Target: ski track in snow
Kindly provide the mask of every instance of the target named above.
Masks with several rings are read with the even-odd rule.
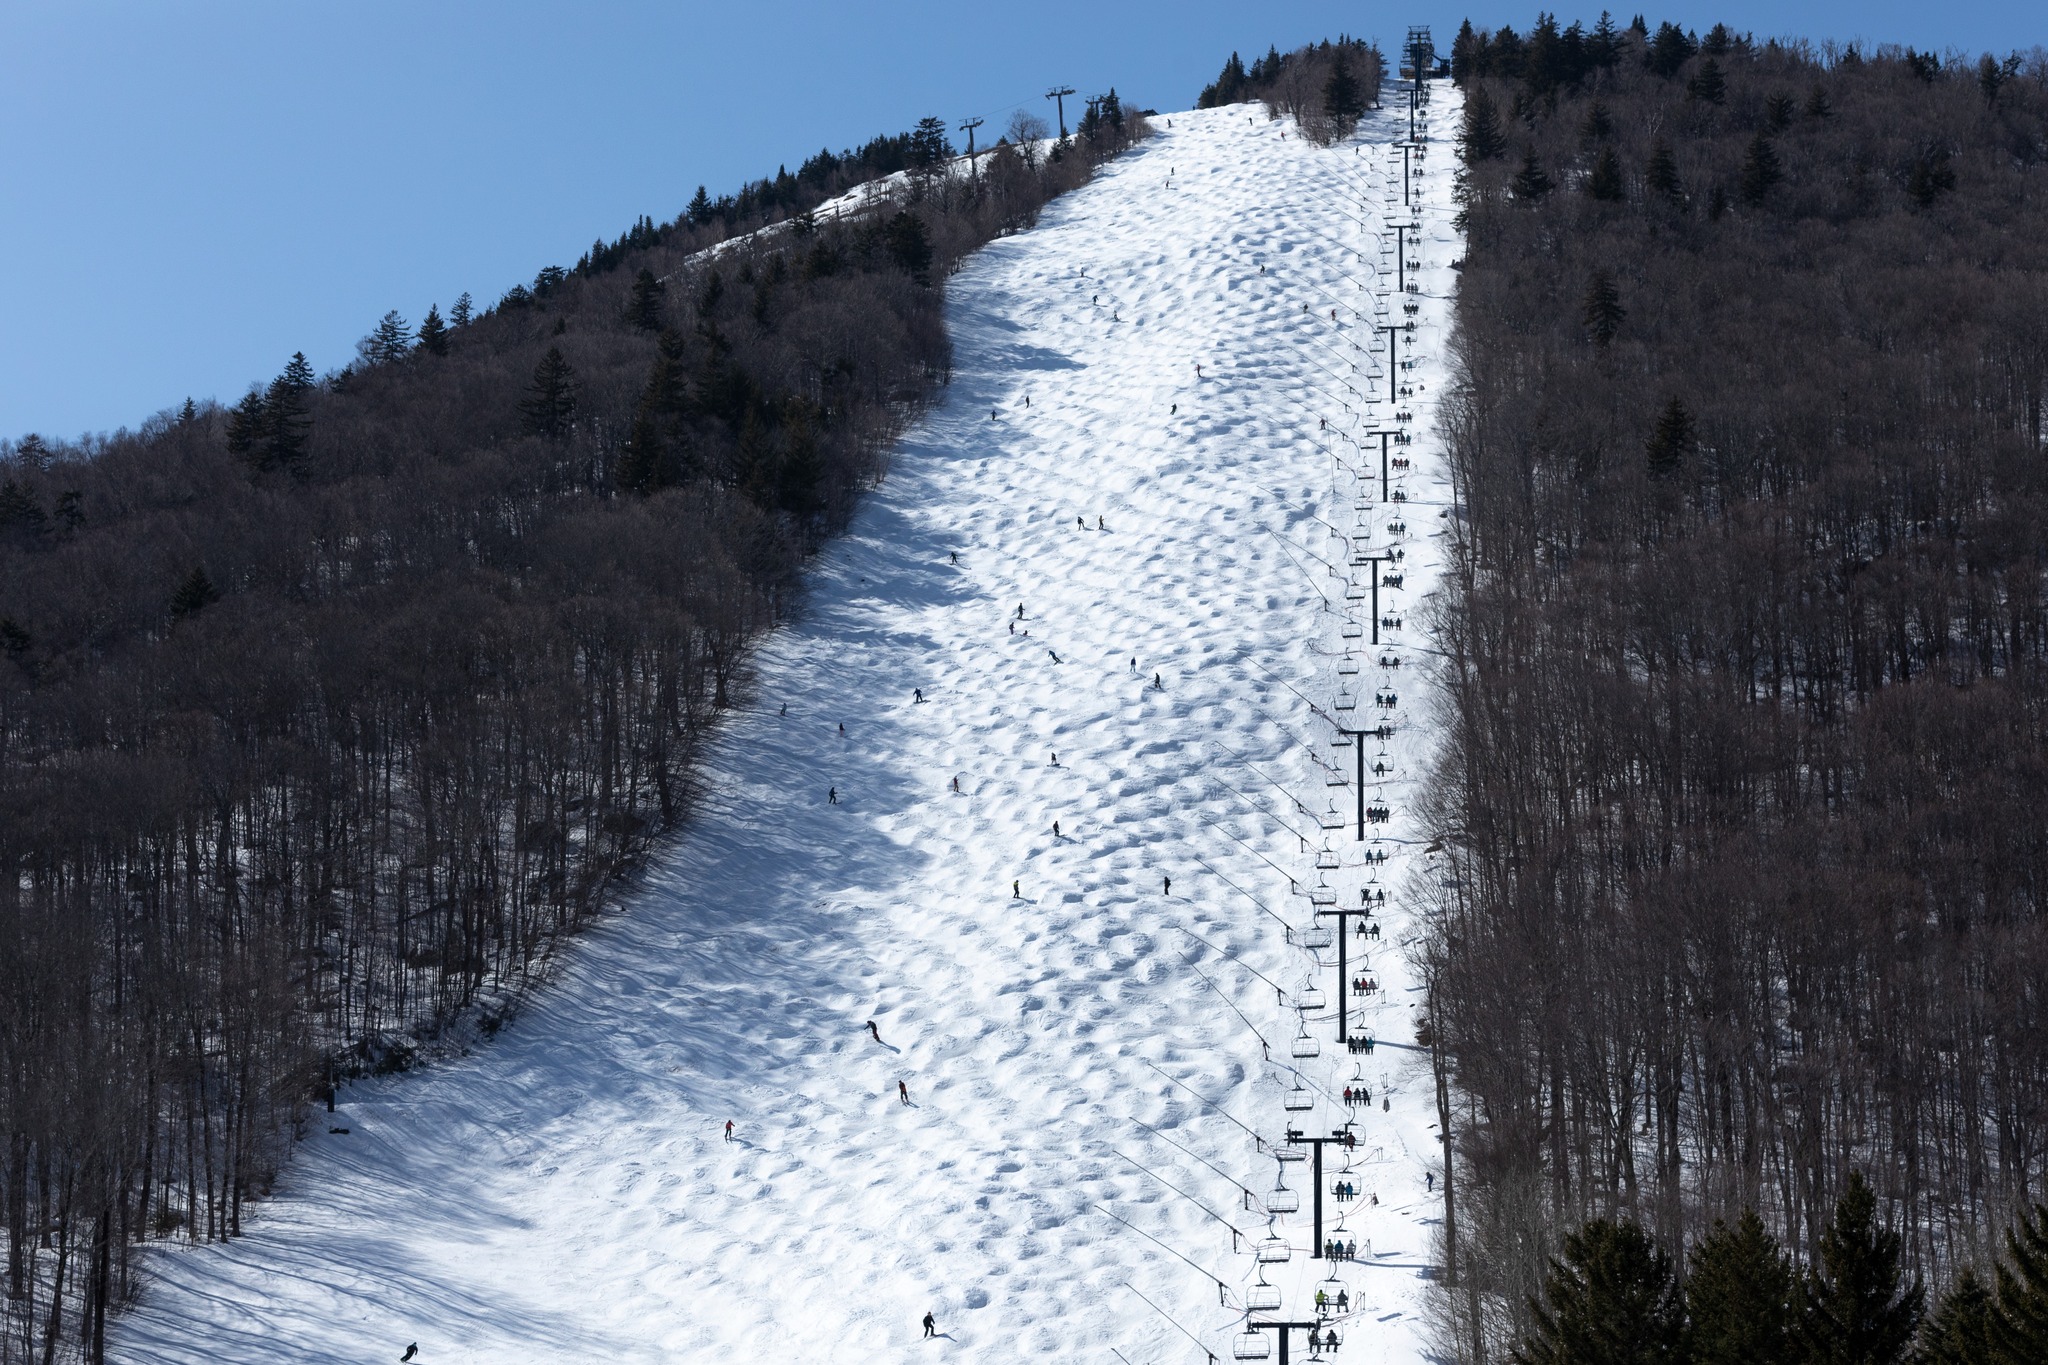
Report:
[[[1306,1162],[1285,1168],[1304,1211],[1267,1220],[1237,1187],[1263,1200],[1281,1168],[1268,1150],[1291,1120],[1313,1135],[1358,1120],[1343,1236],[1357,1242],[1339,1360],[1422,1360],[1422,1302],[1440,1205],[1424,1189],[1440,1158],[1427,1059],[1412,1046],[1420,980],[1400,958],[1408,919],[1400,888],[1422,872],[1411,801],[1428,753],[1424,644],[1411,621],[1397,672],[1344,632],[1346,536],[1405,546],[1404,589],[1382,593],[1385,612],[1414,616],[1434,582],[1449,493],[1432,433],[1453,280],[1449,148],[1438,144],[1420,181],[1415,393],[1405,541],[1378,500],[1378,442],[1344,438],[1392,416],[1367,286],[1392,257],[1405,110],[1371,115],[1352,142],[1319,150],[1251,106],[1155,118],[1158,134],[1049,209],[1035,230],[988,245],[950,284],[956,370],[945,402],[899,444],[888,481],[815,565],[806,614],[763,648],[760,697],[727,718],[710,760],[708,801],[619,912],[567,947],[556,981],[492,1044],[417,1075],[357,1083],[316,1131],[232,1245],[151,1252],[145,1301],[116,1327],[121,1362],[362,1362],[420,1343],[420,1362],[670,1361],[1202,1360],[1175,1322],[1227,1361],[1268,1231],[1294,1248],[1265,1274],[1300,1321],[1332,1265],[1311,1259]],[[1352,1022],[1387,1041],[1367,1060],[1336,1047],[1333,1006],[1308,1013],[1322,1056],[1294,1062],[1298,991],[1311,981],[1336,1001],[1334,954],[1292,945],[1320,876],[1347,906],[1369,880],[1392,890],[1365,973],[1384,989],[1354,1004]],[[1370,870],[1353,835],[1302,812],[1353,809],[1330,722],[1377,725],[1379,687],[1399,692],[1382,847],[1392,858]],[[1282,1110],[1296,1067],[1318,1098],[1311,1113]],[[1373,1106],[1349,1112],[1334,1095],[1359,1074]],[[1318,872],[1324,842],[1344,866]]]

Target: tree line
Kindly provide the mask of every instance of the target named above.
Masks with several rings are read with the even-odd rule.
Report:
[[[1233,52],[1217,78],[1200,92],[1196,107],[1206,109],[1259,100],[1266,105],[1271,118],[1291,117],[1306,137],[1324,146],[1351,135],[1366,111],[1378,108],[1386,66],[1377,44],[1342,36],[1281,54],[1274,48],[1247,68],[1238,53]]]
[[[948,377],[942,282],[971,250],[1019,228],[1145,130],[1142,119],[1105,98],[1084,138],[1000,144],[965,166],[926,125],[902,140],[922,158],[893,192],[831,217],[783,212],[801,200],[633,229],[489,305],[383,318],[347,367],[319,377],[301,355],[231,406],[188,401],[133,431],[74,447],[32,436],[0,446],[0,1219],[7,1233],[0,1362],[102,1357],[106,1314],[135,1288],[131,1248],[145,1238],[228,1239],[338,1079],[408,1066],[424,1043],[459,1023],[463,1039],[501,1027],[562,936],[598,912],[656,835],[690,813],[696,760],[721,710],[744,699],[751,646],[796,606],[804,561],[884,473],[887,447]],[[878,164],[866,151],[803,182],[818,197]]]
[[[1450,586],[1438,611],[1447,737],[1430,791],[1426,1039],[1438,1068],[1451,1161],[1445,1196],[1446,1305],[1463,1355],[1497,1359],[1536,1330],[1548,1256],[1587,1220],[1632,1221],[1659,1244],[1681,1248],[1749,1209],[1799,1262],[1813,1264],[1851,1171],[1899,1231],[1901,1265],[1939,1294],[1987,1265],[2048,1180],[2048,843],[2038,813],[2048,796],[2048,488],[2043,399],[2048,390],[2048,62],[2039,54],[1936,59],[1915,51],[1763,42],[1724,29],[1570,24],[1545,15],[1527,33],[1460,31],[1451,65],[1463,92],[1459,217],[1467,233],[1444,429],[1456,497]]]

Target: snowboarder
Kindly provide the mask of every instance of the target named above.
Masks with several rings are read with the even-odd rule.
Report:
[[[951,561],[954,565],[958,563],[958,556],[957,551],[951,551],[950,556]]]
[[[1061,837],[1060,823],[1055,819],[1052,828],[1056,839]]]
[[[734,1141],[734,1132],[735,1126],[734,1121],[729,1119],[725,1122],[724,1129],[724,1141],[729,1142]]]
[[[1155,688],[1159,690],[1163,690],[1163,678],[1159,673],[1155,673]]]
[[[907,1090],[907,1085],[903,1080],[899,1079],[898,1085],[899,1093],[899,1099],[903,1105],[908,1106],[910,1102]]]
[[[1048,654],[1051,656],[1053,663],[1058,664],[1062,662],[1056,651],[1048,648]]]
[[[998,416],[997,410],[992,409],[990,415],[990,420],[993,421],[997,420]]]
[[[782,703],[780,710],[780,715],[785,718],[787,714],[787,703]]]
[[[838,804],[837,792],[835,787],[828,788],[828,804]]]
[[[838,732],[842,737],[846,734],[844,723],[840,722],[838,725]]]
[[[411,1361],[417,1353],[418,1349],[417,1342],[409,1344],[400,1358],[401,1365],[405,1362]]]
[[[875,1020],[870,1019],[866,1025],[874,1040],[879,1044],[881,1041],[877,1024]]]
[[[921,705],[924,701],[921,688],[914,688],[914,702]]]
[[[928,1311],[923,1318],[924,1337],[929,1338],[936,1336],[935,1316]]]
[[[1085,529],[1085,519],[1082,515],[1077,515],[1077,528]]]

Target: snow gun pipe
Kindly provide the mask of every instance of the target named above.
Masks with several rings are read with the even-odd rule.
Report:
[[[1167,1243],[1099,1204],[1090,1204],[1093,1208],[1145,1237],[1200,1273],[1212,1282],[1222,1286],[1223,1281],[1212,1272],[1192,1260]]]
[[[1241,1236],[1242,1232],[1226,1219],[1209,1208],[1199,1200],[1118,1149],[1111,1147],[1111,1151],[1129,1164],[1194,1205],[1213,1220],[1222,1224]]]
[[[1211,772],[1207,776],[1243,801],[1246,807],[1255,814],[1272,820],[1280,824],[1299,839],[1305,842],[1307,837],[1286,821],[1259,805],[1247,795]]]
[[[1283,876],[1288,878],[1291,886],[1296,882],[1296,878],[1250,845],[1220,825],[1202,822],[1203,827],[1223,833]]]
[[[1292,926],[1282,917],[1274,912],[1255,896],[1238,886],[1227,877],[1216,870],[1197,855],[1191,855],[1198,864],[1243,896],[1285,928],[1291,930]],[[1182,926],[1175,927],[1181,927],[1183,932],[1190,932]]]
[[[1215,983],[1184,953],[1183,960],[1226,1005],[1231,1009],[1262,1044],[1262,1048],[1270,1056],[1271,1043]]]
[[[1284,996],[1284,990],[1280,985],[1227,950],[1221,948],[1208,940],[1203,936],[1183,926],[1177,925],[1181,932],[1201,943],[1215,953],[1248,971]]]
[[[1250,662],[1271,680],[1284,687],[1307,705],[1314,714],[1334,725],[1334,721],[1324,709],[1284,679],[1266,669],[1256,661],[1248,658],[1246,662]]]
[[[1219,741],[1212,741],[1215,745],[1233,756],[1244,766],[1289,800],[1291,804],[1304,815],[1315,815],[1302,801],[1251,763],[1244,755]],[[1290,825],[1290,830],[1305,840],[1309,837],[1301,834]]]
[[[1261,1152],[1265,1149],[1262,1136],[1238,1120],[1221,1107],[1147,1060],[1140,1058],[1145,1064],[1173,1084],[1192,1095],[1203,1104],[1253,1138]]]
[[[1214,1172],[1234,1187],[1242,1191],[1249,1189],[1243,1182],[1161,1131],[1133,1117],[1132,1122],[1204,1165]]]
[[[1122,1285],[1135,1294],[1178,1331],[1202,1350],[1212,1365],[1216,1358],[1214,1354],[1200,1338],[1191,1333],[1134,1286],[1125,1281]],[[1227,1293],[1227,1288],[1218,1280],[1219,1289]]]

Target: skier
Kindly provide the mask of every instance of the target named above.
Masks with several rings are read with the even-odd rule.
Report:
[[[1137,673],[1136,661],[1134,655],[1130,662],[1130,669],[1133,674]]]
[[[1020,620],[1025,619],[1025,610],[1023,604],[1020,602],[1017,608],[1016,615],[1016,619]]]
[[[725,1122],[724,1129],[724,1141],[729,1142],[734,1141],[734,1130],[735,1126],[734,1121],[729,1119]]]
[[[1177,415],[1177,402],[1170,406],[1170,415]]]
[[[921,688],[914,688],[914,702],[920,704],[924,702]]]
[[[924,1337],[929,1338],[936,1336],[935,1316],[930,1312],[926,1312],[923,1319]]]
[[[828,789],[828,804],[838,804],[838,800],[835,786]]]
[[[1060,823],[1055,819],[1052,828],[1056,839],[1061,837]]]
[[[842,737],[846,734],[844,723],[840,722],[838,725],[838,732]]]
[[[1433,1172],[1426,1172],[1426,1192],[1433,1193],[1434,1176]]]
[[[903,1105],[908,1106],[910,1102],[907,1090],[907,1085],[903,1080],[899,1079],[898,1085],[899,1091],[899,1099]]]
[[[1056,752],[1051,752],[1051,762],[1050,766],[1056,767],[1059,766]]]
[[[1013,880],[1013,898],[1021,898],[1020,884],[1020,880]]]
[[[1155,673],[1155,688],[1159,690],[1163,690],[1163,678],[1159,673]]]
[[[951,785],[954,792],[959,793],[961,789],[959,779],[956,774],[952,779]]]
[[[1198,362],[1194,365],[1198,379],[1201,378],[1203,373],[1201,364]]]
[[[1098,531],[1106,530],[1106,525],[1102,515],[1098,513]]]
[[[1163,876],[1163,895],[1171,896],[1171,880],[1170,876]]]
[[[882,1041],[879,1036],[879,1032],[876,1020],[870,1019],[866,1025],[873,1038],[878,1044]]]
[[[787,714],[787,703],[782,703],[780,710],[780,715],[785,718]]]
[[[417,1353],[418,1349],[417,1342],[409,1344],[405,1351],[400,1358],[401,1365],[405,1362],[411,1361]]]
[[[958,558],[957,551],[951,551],[950,556],[951,561],[954,565],[958,563]]]
[[[1062,663],[1059,655],[1053,650],[1048,647],[1048,653],[1051,657],[1053,662],[1056,664]]]

